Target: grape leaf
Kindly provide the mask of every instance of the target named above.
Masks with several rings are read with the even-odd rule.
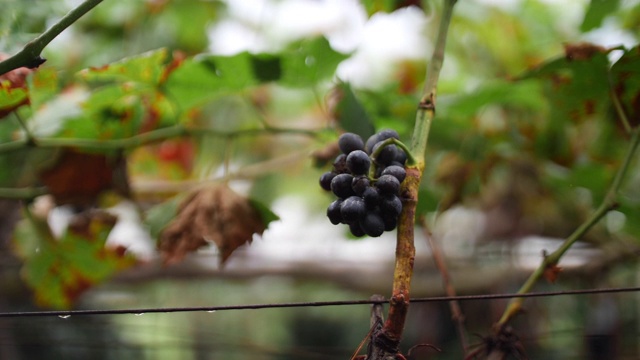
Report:
[[[77,215],[71,222],[68,229],[61,239],[56,240],[47,229],[45,222],[23,220],[18,224],[14,237],[14,244],[19,255],[25,260],[23,274],[25,280],[34,290],[36,302],[40,306],[66,309],[72,306],[74,302],[86,290],[111,276],[117,272],[135,264],[135,258],[124,254],[124,249],[104,247],[107,237],[116,222],[116,218],[101,210]]]
[[[617,10],[619,6],[620,2],[619,0],[591,0],[584,17],[582,22],[580,26],[580,31],[587,32],[596,28],[600,27],[605,17],[606,17]]]
[[[210,240],[219,248],[221,265],[225,263],[229,257],[238,247],[251,242],[254,234],[262,235],[269,222],[278,218],[271,212],[265,212],[265,208],[261,206],[257,208],[254,202],[237,194],[226,185],[214,185],[196,190],[191,193],[183,200],[179,206],[176,218],[162,231],[159,240],[159,246],[166,264],[177,263],[187,254],[207,245]]]
[[[78,76],[86,81],[95,83],[118,82],[132,82],[143,83],[151,85],[156,85],[160,82],[164,69],[164,64],[167,59],[167,49],[159,49],[135,56],[126,58],[119,61],[98,68],[94,67],[80,71]]]
[[[626,51],[623,55],[611,68],[611,76],[614,90],[624,109],[631,126],[636,126],[640,125],[640,46],[636,47]]]
[[[333,111],[333,116],[344,130],[360,135],[365,140],[376,132],[370,116],[362,104],[359,100],[349,84],[342,82],[335,89],[335,94],[338,100]]]
[[[109,189],[114,189],[124,195],[128,195],[128,187],[126,178],[125,163],[122,157],[110,157],[104,154],[81,153],[71,149],[65,149],[52,167],[47,168],[40,172],[39,177],[42,183],[47,186],[49,193],[53,195],[57,204],[89,205],[94,204],[100,194]]]
[[[320,81],[333,75],[339,63],[348,57],[346,55],[335,51],[331,47],[328,41],[323,37],[319,37],[311,40],[305,40],[293,44],[282,53],[282,77],[279,82],[283,85],[293,87],[310,87],[316,84]]]

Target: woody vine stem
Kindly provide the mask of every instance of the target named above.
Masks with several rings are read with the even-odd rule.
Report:
[[[414,161],[407,166],[407,177],[402,185],[401,193],[403,200],[403,208],[398,225],[397,239],[393,286],[388,316],[381,331],[373,336],[372,352],[368,355],[370,360],[377,359],[398,358],[398,347],[401,340],[409,304],[411,281],[415,254],[414,239],[415,211],[418,198],[418,192],[425,165],[425,154],[427,147],[430,126],[435,116],[437,83],[444,60],[444,54],[448,32],[454,6],[457,0],[445,0],[440,24],[438,30],[434,51],[428,64],[427,74],[422,97],[418,106],[414,130],[410,148]]]

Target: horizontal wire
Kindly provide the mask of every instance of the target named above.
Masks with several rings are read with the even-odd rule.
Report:
[[[274,303],[239,305],[192,307],[143,308],[131,309],[78,310],[44,311],[12,312],[0,312],[0,318],[17,317],[41,317],[56,316],[61,317],[95,315],[108,315],[131,314],[138,315],[152,313],[204,312],[212,312],[234,310],[248,310],[282,308],[318,307],[335,306],[360,305],[385,304],[390,300],[384,298],[380,300],[354,300],[332,301],[302,302]],[[417,298],[409,299],[413,303],[455,301],[488,300],[518,298],[549,297],[556,296],[579,295],[611,293],[632,292],[640,292],[640,287],[619,287],[617,288],[609,288],[540,292],[521,294],[514,293],[449,296]]]

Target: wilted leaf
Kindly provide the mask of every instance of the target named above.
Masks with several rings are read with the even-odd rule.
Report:
[[[125,249],[104,247],[107,238],[117,219],[106,212],[95,211],[80,214],[73,218],[64,236],[60,240],[53,239],[49,231],[43,231],[43,227],[46,223],[36,223],[24,220],[18,225],[14,241],[19,254],[25,261],[23,275],[26,281],[34,290],[37,304],[44,307],[69,308],[80,295],[89,288],[108,278],[117,272],[135,264],[135,258],[125,255]]]
[[[119,157],[110,157],[104,154],[83,153],[70,149],[65,149],[55,164],[55,165],[43,171],[39,175],[40,179],[54,197],[58,205],[64,204],[85,205],[93,204],[101,193],[110,189],[114,189],[124,196],[128,195],[128,187],[126,177],[126,165],[123,159]]]
[[[179,207],[177,217],[162,231],[159,241],[159,247],[166,263],[174,263],[179,261],[187,254],[207,245],[208,241],[216,244],[221,254],[220,260],[223,265],[230,255],[239,247],[252,241],[253,234],[262,235],[269,222],[278,218],[270,210],[267,214],[263,206],[256,208],[255,203],[250,200],[239,195],[225,185],[216,185],[197,190],[193,192],[183,200]]]

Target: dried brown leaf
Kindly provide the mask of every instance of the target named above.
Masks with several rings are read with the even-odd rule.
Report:
[[[193,252],[211,242],[215,243],[220,252],[220,260],[223,265],[231,254],[239,247],[252,241],[253,234],[261,235],[267,227],[261,216],[248,199],[239,195],[225,185],[216,185],[196,190],[184,199],[179,208],[177,216],[163,231],[160,236],[159,247],[163,255],[164,263],[169,264],[179,262],[186,254]]]

